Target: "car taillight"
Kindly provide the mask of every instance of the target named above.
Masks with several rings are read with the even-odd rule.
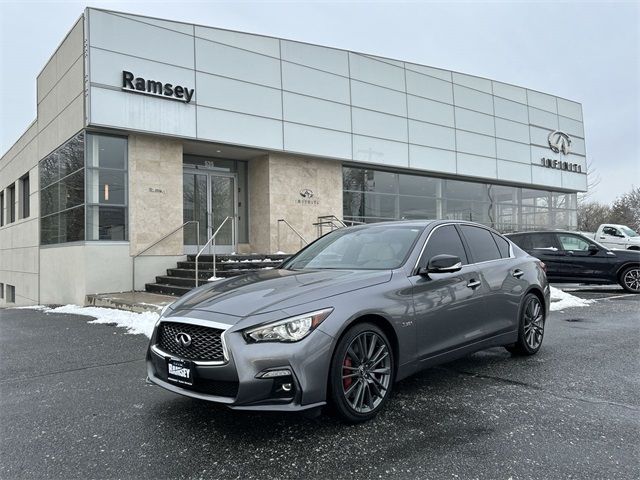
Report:
[[[542,270],[546,273],[547,273],[547,267],[545,263],[541,261],[538,261],[539,264]]]

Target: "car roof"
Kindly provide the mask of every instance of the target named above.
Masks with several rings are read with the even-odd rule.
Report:
[[[360,224],[355,225],[349,228],[375,227],[390,226],[390,225],[407,226],[426,227],[430,225],[450,224],[452,223],[465,225],[464,224],[479,226],[488,229],[495,230],[486,225],[470,221],[460,220],[434,219],[425,219],[423,220],[398,220],[384,221],[372,223]]]

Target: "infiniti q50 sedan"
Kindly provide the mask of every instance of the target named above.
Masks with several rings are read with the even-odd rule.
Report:
[[[420,370],[490,347],[504,346],[515,355],[533,355],[541,348],[549,305],[549,290],[543,264],[488,227],[468,222],[427,220],[381,223],[338,229],[320,238],[274,269],[218,281],[196,288],[164,310],[155,327],[146,357],[149,380],[175,393],[220,403],[239,410],[315,411],[329,402],[346,422],[357,423],[374,417],[389,399],[394,383]]]

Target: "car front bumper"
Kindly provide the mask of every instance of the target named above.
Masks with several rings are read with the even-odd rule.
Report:
[[[155,333],[152,337],[147,354],[147,374],[151,382],[175,393],[199,399],[220,403],[234,409],[243,410],[301,411],[326,404],[326,388],[333,343],[332,337],[317,329],[304,339],[294,343],[263,342],[247,344],[241,332],[230,329],[225,334],[227,358],[219,364],[208,362],[193,362],[193,385],[189,386],[174,383],[168,379],[167,366],[168,359],[190,360],[163,351],[156,345]],[[260,378],[261,374],[270,370],[288,370],[292,375],[270,378]],[[287,384],[291,384],[291,389],[286,391],[282,388]],[[189,323],[189,319],[180,319],[184,323]]]

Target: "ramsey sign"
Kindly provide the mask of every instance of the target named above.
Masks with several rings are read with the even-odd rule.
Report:
[[[195,89],[191,89],[181,86],[175,86],[170,83],[163,83],[158,81],[145,79],[141,77],[136,77],[133,73],[126,71],[122,71],[122,90],[126,91],[171,99],[189,103],[193,96]]]

